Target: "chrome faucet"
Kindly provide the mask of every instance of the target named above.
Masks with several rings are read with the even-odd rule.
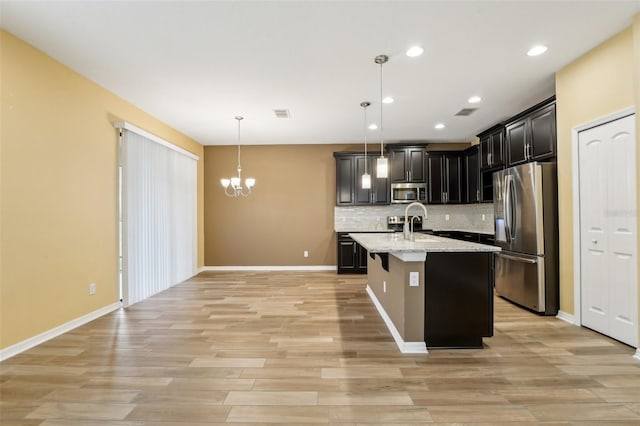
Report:
[[[414,202],[410,204],[405,208],[405,217],[403,230],[404,238],[413,241],[413,217],[411,221],[408,220],[408,213],[409,209],[413,206],[417,206],[422,208],[424,212],[424,220],[427,220],[428,216],[426,206],[418,202]]]

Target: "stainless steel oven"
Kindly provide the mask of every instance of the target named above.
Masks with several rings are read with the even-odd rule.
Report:
[[[410,203],[416,201],[426,203],[427,200],[426,195],[427,193],[426,184],[422,183],[391,183],[391,203]]]

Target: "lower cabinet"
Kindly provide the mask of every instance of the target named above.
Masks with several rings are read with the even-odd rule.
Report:
[[[357,243],[345,232],[339,232],[337,235],[337,274],[367,274],[367,251]]]

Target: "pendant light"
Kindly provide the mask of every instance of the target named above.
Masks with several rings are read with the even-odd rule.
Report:
[[[388,178],[388,159],[384,156],[383,115],[383,104],[382,100],[383,92],[383,64],[387,62],[389,58],[387,55],[379,55],[375,57],[374,62],[380,65],[380,143],[381,147],[380,152],[380,156],[377,160],[377,170],[376,172],[377,178]]]
[[[238,156],[237,176],[229,178],[222,178],[221,183],[224,189],[226,196],[234,198],[242,196],[245,197],[249,196],[256,181],[254,178],[248,178],[245,180],[246,190],[242,185],[241,173],[242,169],[241,167],[240,128],[240,124],[244,117],[240,116],[236,116],[235,118],[238,124],[238,151],[237,158]]]
[[[368,166],[367,143],[367,115],[366,108],[372,104],[369,102],[365,101],[359,104],[363,108],[364,114],[364,142],[365,170],[361,180],[361,184],[363,189],[371,189],[371,177],[368,171]]]

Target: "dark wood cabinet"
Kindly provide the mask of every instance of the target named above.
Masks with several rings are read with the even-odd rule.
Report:
[[[367,251],[357,243],[345,232],[339,232],[337,235],[337,274],[367,274]]]
[[[406,146],[404,147],[392,147],[389,152],[390,160],[389,160],[391,183],[425,183],[425,156],[426,148],[423,146]]]
[[[467,149],[463,152],[464,186],[463,184],[464,203],[477,203],[481,201],[481,184],[479,162],[479,146],[475,145]]]
[[[425,319],[424,336],[427,347],[458,348],[483,348],[482,337],[492,337],[494,309],[493,303],[494,271],[494,254],[483,252],[460,253],[442,252],[433,252],[428,255],[425,262]]]
[[[553,98],[526,111],[515,117],[515,119],[507,123],[506,128],[507,162],[508,167],[531,161],[544,160],[556,156],[557,133],[556,130],[556,116],[555,99]]]
[[[390,187],[388,178],[377,178],[375,166],[376,160],[376,156],[372,155],[365,156],[361,153],[333,153],[336,160],[336,205],[340,206],[353,205],[386,205],[390,204]],[[371,175],[371,188],[367,189],[362,189],[362,176],[365,172],[365,163],[367,172]]]
[[[460,153],[430,153],[427,155],[428,185],[428,204],[462,203],[462,161]]]
[[[497,125],[478,135],[480,141],[479,146],[480,168],[481,170],[498,168],[504,166],[504,127],[501,125]]]
[[[353,205],[355,202],[354,188],[355,184],[355,179],[354,158],[351,156],[336,156],[336,197],[337,195],[336,204],[339,205]]]

